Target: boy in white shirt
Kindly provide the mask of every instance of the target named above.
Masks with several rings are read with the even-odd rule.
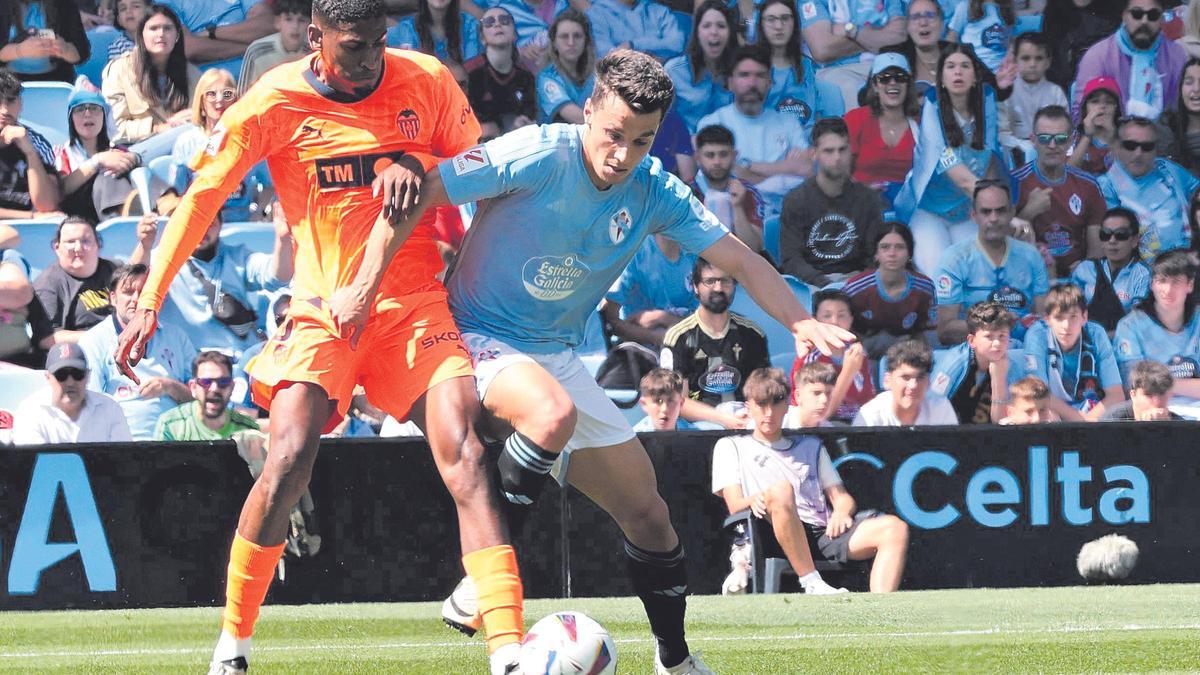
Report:
[[[1011,132],[1014,137],[1026,141],[1030,140],[1033,134],[1034,118],[1039,109],[1055,104],[1069,109],[1067,98],[1060,87],[1046,79],[1046,73],[1051,64],[1050,50],[1045,36],[1040,33],[1023,33],[1017,37],[1013,45],[1019,76],[1014,82],[1012,94],[1006,103],[1008,108]]]
[[[883,380],[884,391],[862,406],[854,420],[853,426],[958,425],[958,419],[953,407],[945,397],[928,391],[930,374],[932,367],[932,351],[926,343],[915,340],[905,340],[894,344],[886,353],[887,367]]]
[[[753,425],[752,435],[721,438],[714,448],[712,492],[724,498],[731,514],[748,508],[758,517],[768,520],[781,547],[797,574],[806,593],[827,594],[846,592],[829,586],[814,568],[812,551],[817,550],[824,559],[839,562],[875,558],[870,577],[871,592],[889,592],[898,589],[907,552],[908,526],[899,518],[870,510],[856,512],[855,500],[849,495],[819,438],[811,436],[785,438],[781,432],[789,394],[786,377],[780,369],[756,369],[746,380],[744,390]],[[815,386],[802,369],[796,378],[803,387]]]

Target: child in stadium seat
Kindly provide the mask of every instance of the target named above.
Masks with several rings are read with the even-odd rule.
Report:
[[[899,589],[908,545],[908,525],[897,517],[872,510],[859,511],[819,438],[812,436],[783,437],[782,424],[787,409],[788,387],[781,369],[754,370],[746,384],[747,401],[754,424],[752,435],[723,438],[714,446],[712,491],[724,499],[731,514],[750,508],[754,515],[769,521],[778,541],[807,593],[826,594],[846,591],[828,586],[813,565],[813,550],[826,559],[840,563],[874,558],[870,578],[871,592],[890,592]]]
[[[831,426],[828,420],[834,409],[831,405],[832,394],[838,380],[838,368],[831,363],[819,361],[815,361],[804,365],[792,374],[792,404],[789,408],[782,427],[788,429],[798,429]]]
[[[1110,408],[1105,413],[1101,421],[1147,421],[1180,420],[1186,419],[1169,410],[1168,406],[1173,394],[1174,381],[1169,367],[1156,361],[1146,360],[1134,365],[1129,375],[1130,395],[1128,400]]]
[[[842,349],[835,349],[828,357],[815,350],[798,355],[793,364],[792,377],[794,386],[802,366],[817,362],[832,363],[838,374],[836,383],[830,394],[829,406],[832,420],[848,423],[853,420],[861,406],[875,397],[876,392],[870,371],[870,363],[862,343],[855,342]],[[854,322],[850,297],[840,290],[822,290],[815,294],[813,301],[814,317],[819,321],[850,330]],[[798,404],[794,388],[792,403]]]
[[[1013,314],[1000,302],[988,301],[973,305],[967,312],[967,341],[951,349],[934,367],[931,390],[949,399],[961,424],[983,424],[996,422],[1003,418],[1009,401],[1008,387],[1023,376],[1023,361],[1013,362],[1009,355],[1010,335],[1016,320]]]
[[[932,350],[925,342],[916,340],[904,340],[893,345],[886,354],[887,371],[882,383],[885,390],[861,408],[853,423],[854,426],[958,425],[958,419],[949,401],[940,394],[929,392],[929,376],[933,363]]]
[[[1098,236],[1101,243],[1103,257],[1086,260],[1077,265],[1072,274],[1071,281],[1082,288],[1088,304],[1089,319],[1103,326],[1111,337],[1119,321],[1139,302],[1149,294],[1151,274],[1150,267],[1137,256],[1140,234],[1140,224],[1136,213],[1124,207],[1114,207],[1105,213]]]
[[[1088,312],[1082,289],[1072,284],[1057,284],[1047,292],[1044,318],[1028,329],[1024,345],[1026,371],[1046,382],[1054,396],[1049,404],[1063,420],[1097,421],[1102,416],[1105,408],[1125,400],[1120,373],[1110,340],[1103,327],[1088,320]]]
[[[1009,388],[1010,402],[1007,407],[1007,415],[997,423],[1001,425],[1018,425],[1041,424],[1060,421],[1059,417],[1050,407],[1052,398],[1049,387],[1039,378],[1031,375],[1021,379]]]
[[[879,360],[891,345],[905,338],[925,340],[925,332],[935,328],[937,307],[934,285],[930,278],[916,271],[913,264],[914,238],[908,226],[892,220],[868,235],[867,250],[875,266],[850,278],[842,289],[849,297],[854,318],[853,329],[872,360]]]
[[[273,26],[276,32],[251,42],[246,49],[239,75],[239,94],[243,94],[264,72],[280,64],[298,59],[312,51],[308,42],[307,29],[312,17],[311,0],[273,0],[270,5],[274,13]]]
[[[686,390],[686,383],[680,373],[664,368],[657,368],[644,375],[639,384],[640,396],[639,403],[646,416],[632,427],[635,432],[686,430],[697,429],[694,425],[680,417]]]

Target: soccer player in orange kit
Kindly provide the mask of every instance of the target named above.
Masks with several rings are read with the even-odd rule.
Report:
[[[493,674],[508,672],[515,664],[523,627],[523,594],[515,556],[485,466],[485,451],[473,427],[479,410],[471,362],[448,309],[445,288],[434,279],[442,266],[428,218],[414,224],[402,218],[415,206],[425,169],[476,144],[481,128],[449,71],[431,56],[385,49],[386,27],[383,0],[315,0],[308,35],[316,53],[267,72],[222,118],[199,159],[196,179],[169,222],[135,316],[120,336],[115,361],[129,377],[157,325],[157,313],[169,285],[229,195],[253,165],[266,158],[284,211],[292,218],[296,252],[293,298],[287,320],[248,367],[256,401],[270,408],[271,452],[243,507],[230,554],[224,620],[209,673],[231,675],[246,672],[253,627],[285,543],[289,512],[308,485],[322,430],[330,429],[347,411],[355,385],[362,384],[371,402],[398,419],[414,418],[427,436],[438,468],[457,506],[465,572],[476,581]],[[405,241],[373,288],[358,296],[350,287],[360,267],[379,258],[365,254],[375,221],[383,217],[394,223],[386,237]]]

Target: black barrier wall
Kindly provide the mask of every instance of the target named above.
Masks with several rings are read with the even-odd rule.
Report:
[[[1036,428],[884,430],[824,429],[820,432],[858,505],[897,513],[913,526],[904,589],[1077,584],[1075,558],[1082,543],[1116,531],[1138,543],[1142,553],[1134,582],[1200,581],[1196,556],[1200,509],[1194,489],[1200,477],[1195,424],[1158,423],[1147,425],[1070,425]],[[0,609],[220,605],[228,546],[251,477],[231,443],[90,446],[54,446],[0,451]],[[286,582],[272,586],[271,603],[432,600],[445,596],[462,575],[453,505],[421,440],[328,441],[318,458],[312,486],[324,546],[316,558],[288,561]],[[547,488],[517,546],[528,597],[629,595],[618,531],[607,516],[577,491]],[[728,543],[718,529],[725,515],[724,504],[710,493],[711,449],[719,433],[643,434],[662,492],[689,557],[692,591],[715,594],[728,570]]]

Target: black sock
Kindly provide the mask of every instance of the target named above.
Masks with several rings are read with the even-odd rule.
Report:
[[[639,548],[626,539],[624,543],[628,572],[636,592],[643,604],[653,633],[657,641],[660,659],[664,666],[673,667],[684,661],[690,655],[686,641],[684,621],[686,609],[687,577],[684,551],[681,543],[668,552],[654,552]]]
[[[542,448],[523,434],[514,432],[505,442],[497,463],[501,493],[504,498],[502,503],[508,525],[510,537],[516,537],[520,532],[531,508],[542,490],[552,466],[558,455]]]

